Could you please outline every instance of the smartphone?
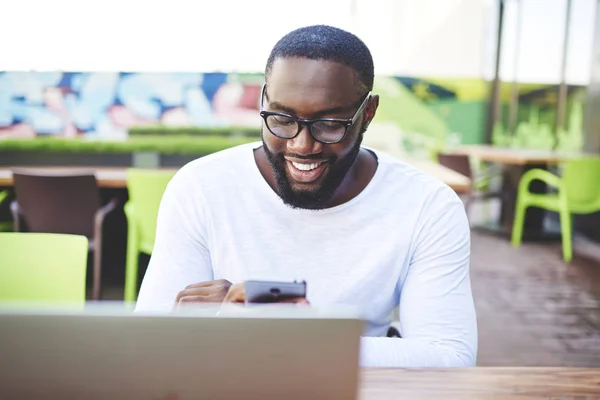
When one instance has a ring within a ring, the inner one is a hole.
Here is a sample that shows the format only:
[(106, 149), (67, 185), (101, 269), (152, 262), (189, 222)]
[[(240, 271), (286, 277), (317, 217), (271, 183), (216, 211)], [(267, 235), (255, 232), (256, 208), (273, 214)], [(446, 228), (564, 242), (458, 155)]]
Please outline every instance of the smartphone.
[(256, 281), (257, 280), (244, 281), (245, 291), (246, 303), (275, 303), (284, 301), (289, 299), (301, 297), (306, 297), (306, 281), (298, 282)]

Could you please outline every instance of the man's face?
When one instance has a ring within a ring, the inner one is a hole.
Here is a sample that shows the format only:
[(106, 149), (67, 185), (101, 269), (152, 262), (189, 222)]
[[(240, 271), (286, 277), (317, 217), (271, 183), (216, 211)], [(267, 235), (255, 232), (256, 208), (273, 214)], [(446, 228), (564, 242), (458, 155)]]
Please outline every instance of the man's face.
[[(303, 126), (299, 134), (294, 139), (282, 139), (272, 134), (263, 123), (262, 137), (265, 153), (273, 170), (278, 192), (285, 203), (293, 207), (309, 209), (321, 209), (326, 207), (338, 190), (342, 190), (351, 178), (348, 174), (359, 152), (365, 125), (372, 117), (370, 107), (366, 107), (354, 124), (348, 128), (346, 135), (341, 142), (333, 144), (323, 144), (312, 137), (307, 126)], [(342, 64), (328, 61), (299, 58), (276, 59), (268, 79), (264, 102), (264, 110), (280, 112), (304, 119), (329, 118), (351, 119), (368, 93), (359, 92), (358, 78), (354, 70)]]

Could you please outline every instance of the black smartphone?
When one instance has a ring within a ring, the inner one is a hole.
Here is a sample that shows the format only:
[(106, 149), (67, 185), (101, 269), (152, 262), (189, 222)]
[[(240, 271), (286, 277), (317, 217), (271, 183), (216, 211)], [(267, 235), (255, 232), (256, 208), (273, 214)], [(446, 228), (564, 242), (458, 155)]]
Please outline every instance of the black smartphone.
[(258, 281), (254, 280), (244, 281), (246, 303), (275, 303), (284, 301), (290, 299), (301, 297), (306, 297), (306, 281), (298, 282)]

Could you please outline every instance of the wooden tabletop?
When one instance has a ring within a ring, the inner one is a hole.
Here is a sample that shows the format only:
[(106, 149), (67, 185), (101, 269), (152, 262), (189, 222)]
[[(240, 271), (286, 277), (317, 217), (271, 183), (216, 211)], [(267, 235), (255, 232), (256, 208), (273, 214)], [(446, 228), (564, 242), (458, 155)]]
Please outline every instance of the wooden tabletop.
[[(56, 174), (87, 173), (95, 173), (98, 184), (101, 188), (126, 188), (126, 173), (127, 169), (122, 167), (17, 167), (26, 169), (34, 170), (38, 173), (50, 175)], [(0, 186), (12, 186), (13, 182), (11, 168), (0, 168)]]
[(405, 156), (401, 158), (401, 159), (426, 173), (435, 177), (445, 183), (458, 193), (467, 193), (471, 188), (471, 180), (467, 177), (453, 170), (429, 160), (424, 159), (409, 158)]
[[(38, 173), (51, 174), (77, 173), (86, 172), (91, 172), (95, 173), (99, 186), (103, 188), (126, 188), (126, 168), (122, 167), (26, 167), (29, 169), (35, 169)], [(456, 191), (460, 193), (468, 191), (471, 184), (470, 179), (452, 170), (427, 160), (407, 160), (406, 161), (411, 164), (427, 173), (431, 174), (450, 186)], [(11, 167), (0, 168), (0, 186), (13, 186)]]
[(477, 158), (483, 161), (517, 165), (546, 164), (558, 164), (570, 158), (585, 156), (583, 152), (572, 152), (545, 150), (525, 149), (497, 147), (490, 145), (464, 145), (449, 149), (446, 152), (450, 154), (462, 154)]
[(360, 400), (424, 399), (463, 400), (486, 399), (504, 400), (569, 399), (600, 399), (600, 369), (572, 368), (479, 368), (441, 369), (365, 369), (361, 371)]

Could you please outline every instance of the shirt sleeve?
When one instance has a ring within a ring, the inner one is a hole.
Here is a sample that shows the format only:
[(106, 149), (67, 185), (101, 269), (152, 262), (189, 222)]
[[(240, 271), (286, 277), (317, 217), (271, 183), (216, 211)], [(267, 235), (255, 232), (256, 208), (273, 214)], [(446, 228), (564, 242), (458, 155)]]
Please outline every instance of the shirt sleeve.
[(189, 172), (184, 167), (172, 178), (163, 195), (159, 209), (154, 247), (148, 267), (142, 282), (136, 306), (136, 311), (170, 311), (178, 293), (188, 285), (194, 283), (213, 280), (213, 274), (210, 254), (207, 244), (207, 226), (209, 222), (201, 193), (193, 188), (187, 176)]
[(366, 366), (391, 367), (431, 367), (474, 366), (476, 362), (477, 344), (477, 324), (469, 274), (470, 264), (470, 228), (463, 204), (455, 193), (444, 191), (444, 195), (438, 196), (431, 206), (434, 210), (424, 217), (419, 231), (415, 232), (416, 241), (407, 274), (400, 292), (399, 309), (401, 338), (365, 337), (361, 338), (361, 365)]

